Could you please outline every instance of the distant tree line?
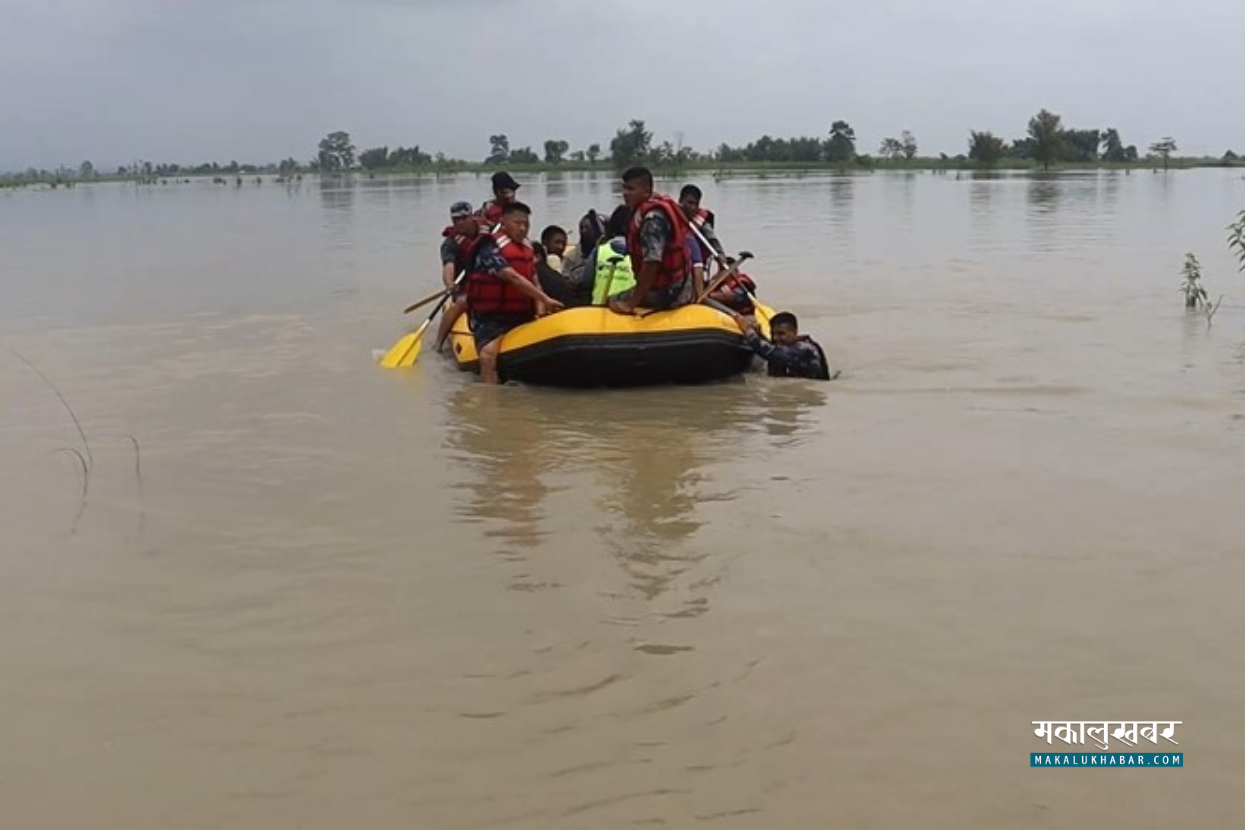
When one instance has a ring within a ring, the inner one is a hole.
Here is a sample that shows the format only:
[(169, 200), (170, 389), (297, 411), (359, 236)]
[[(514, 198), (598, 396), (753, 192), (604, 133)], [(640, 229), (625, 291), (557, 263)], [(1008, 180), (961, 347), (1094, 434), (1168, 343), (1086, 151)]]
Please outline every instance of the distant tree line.
[[(347, 131), (333, 131), (318, 142), (315, 155), (305, 163), (290, 157), (271, 165), (208, 162), (196, 165), (167, 164), (139, 161), (118, 166), (114, 171), (100, 171), (88, 159), (75, 168), (34, 169), (0, 175), (0, 185), (9, 186), (37, 183), (57, 184), (114, 177), (147, 182), (182, 175), (252, 175), (270, 172), (286, 178), (304, 172), (334, 173), (355, 170), (418, 169), (459, 170), (481, 165), (611, 167), (618, 169), (641, 163), (665, 171), (688, 166), (775, 164), (871, 168), (879, 164), (890, 166), (919, 165), (992, 167), (1002, 163), (1038, 163), (1045, 169), (1057, 163), (1140, 163), (1143, 159), (1135, 145), (1124, 143), (1117, 129), (1065, 128), (1059, 115), (1043, 109), (1029, 120), (1026, 133), (1010, 142), (988, 131), (969, 131), (967, 154), (920, 158), (916, 136), (907, 129), (881, 140), (876, 156), (858, 153), (856, 132), (846, 120), (833, 120), (825, 136), (774, 137), (767, 134), (739, 147), (723, 143), (706, 153), (683, 144), (682, 139), (657, 141), (644, 120), (634, 119), (618, 129), (605, 147), (598, 142), (573, 151), (565, 138), (545, 139), (539, 153), (530, 146), (513, 148), (505, 132), (488, 136), (488, 154), (478, 163), (424, 151), (420, 145), (370, 148), (358, 151)], [(1149, 145), (1146, 160), (1162, 161), (1165, 169), (1178, 148), (1174, 138), (1166, 137)], [(1237, 164), (1239, 156), (1229, 149), (1219, 163)]]

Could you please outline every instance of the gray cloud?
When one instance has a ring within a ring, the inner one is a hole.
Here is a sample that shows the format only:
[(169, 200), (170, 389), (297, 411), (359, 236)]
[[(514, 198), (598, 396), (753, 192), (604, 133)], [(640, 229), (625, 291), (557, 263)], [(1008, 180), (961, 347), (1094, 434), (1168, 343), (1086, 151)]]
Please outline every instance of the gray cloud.
[(577, 147), (602, 142), (631, 117), (645, 118), (661, 139), (682, 132), (685, 142), (702, 149), (762, 135), (824, 134), (836, 117), (852, 122), (864, 151), (873, 151), (882, 137), (910, 128), (926, 152), (962, 152), (970, 127), (1019, 137), (1033, 111), (1047, 106), (1078, 127), (1114, 126), (1139, 146), (1171, 133), (1185, 152), (1245, 151), (1245, 135), (1231, 95), (1240, 64), (1235, 57), (1245, 6), (1225, 0), (1173, 4), (1156, 0), (1104, 0), (1083, 4), (1005, 4), (983, 0), (876, 0), (851, 6), (790, 0), (596, 0), (408, 0), (3, 0), (0, 17), (0, 169), (73, 163), (88, 158), (109, 165), (135, 158), (183, 162), (309, 158), (323, 133), (346, 128), (359, 146), (411, 144), (470, 158), (484, 157), (489, 133), (506, 132), (515, 147), (561, 136)]

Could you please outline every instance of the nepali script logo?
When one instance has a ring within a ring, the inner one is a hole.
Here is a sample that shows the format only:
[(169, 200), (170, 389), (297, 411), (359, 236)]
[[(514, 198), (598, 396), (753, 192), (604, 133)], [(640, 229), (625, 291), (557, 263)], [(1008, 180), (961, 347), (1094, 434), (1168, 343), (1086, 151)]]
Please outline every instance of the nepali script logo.
[[(1141, 739), (1159, 746), (1159, 738), (1178, 746), (1174, 736), (1176, 725), (1181, 725), (1183, 721), (1034, 721), (1034, 734), (1055, 748), (1051, 751), (1031, 753), (1031, 767), (1040, 766), (1152, 766), (1183, 767), (1183, 752), (1145, 752), (1129, 751), (1141, 747)], [(1123, 751), (1107, 752), (1111, 737), (1119, 742)], [(1070, 748), (1066, 750), (1052, 743), (1056, 737)], [(1086, 752), (1090, 741), (1102, 752)]]

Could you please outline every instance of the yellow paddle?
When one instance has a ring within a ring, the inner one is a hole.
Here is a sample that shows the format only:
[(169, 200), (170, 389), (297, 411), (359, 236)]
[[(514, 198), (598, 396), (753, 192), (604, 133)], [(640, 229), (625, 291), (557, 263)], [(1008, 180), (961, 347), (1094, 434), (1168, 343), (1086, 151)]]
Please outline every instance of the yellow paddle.
[[(391, 369), (408, 367), (414, 365), (418, 357), (422, 344), (422, 338), (426, 330), (436, 316), (440, 312), (452, 295), (452, 291), (443, 291), (441, 300), (434, 308), (432, 312), (416, 331), (406, 335), (396, 342), (380, 361), (382, 367)], [(463, 280), (467, 273), (465, 268), (454, 281), (455, 287)]]

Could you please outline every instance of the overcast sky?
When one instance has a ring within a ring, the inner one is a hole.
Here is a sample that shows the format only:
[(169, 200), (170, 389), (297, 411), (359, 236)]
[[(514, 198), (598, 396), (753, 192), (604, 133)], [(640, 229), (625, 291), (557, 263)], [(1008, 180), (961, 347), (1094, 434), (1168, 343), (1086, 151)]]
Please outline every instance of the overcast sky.
[(630, 118), (644, 118), (659, 140), (677, 138), (701, 150), (769, 135), (824, 135), (833, 119), (845, 119), (856, 129), (859, 152), (876, 152), (880, 139), (910, 129), (924, 154), (964, 152), (969, 129), (990, 130), (1010, 139), (1023, 135), (1028, 118), (1042, 106), (1059, 113), (1070, 127), (1118, 127), (1125, 142), (1144, 146), (1170, 133), (1185, 154), (1245, 152), (1245, 111), (1239, 99), (1245, 56), (1245, 3), (1240, 0), (1034, 0), (1018, 4), (999, 0), (260, 0), (0, 0), (0, 170), (94, 161), (100, 167), (136, 159), (171, 162), (308, 160), (327, 131), (346, 129), (359, 147), (400, 144), (472, 159), (484, 158), (491, 133), (507, 133), (513, 148), (564, 137), (574, 149), (603, 143)]

